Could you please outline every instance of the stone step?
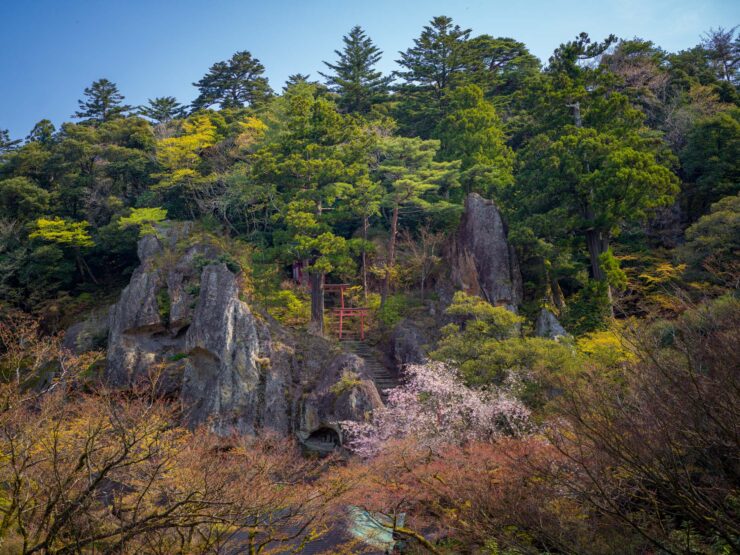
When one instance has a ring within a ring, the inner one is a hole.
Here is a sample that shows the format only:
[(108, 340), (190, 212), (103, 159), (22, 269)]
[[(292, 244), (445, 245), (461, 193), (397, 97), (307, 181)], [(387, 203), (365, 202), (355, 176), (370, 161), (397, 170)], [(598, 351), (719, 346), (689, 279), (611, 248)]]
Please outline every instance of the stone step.
[(380, 362), (380, 354), (373, 348), (363, 342), (351, 340), (346, 340), (341, 342), (345, 350), (358, 356), (364, 360), (365, 365), (375, 384), (380, 394), (383, 401), (387, 402), (387, 390), (395, 388), (400, 384), (397, 376)]

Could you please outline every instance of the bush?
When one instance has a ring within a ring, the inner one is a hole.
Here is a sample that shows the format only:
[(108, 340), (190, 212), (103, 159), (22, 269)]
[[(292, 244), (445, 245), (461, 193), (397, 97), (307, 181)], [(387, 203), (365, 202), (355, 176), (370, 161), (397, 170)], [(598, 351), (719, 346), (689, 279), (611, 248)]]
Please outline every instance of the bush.
[(607, 329), (612, 313), (612, 309), (608, 291), (608, 284), (604, 281), (589, 280), (583, 288), (572, 297), (564, 314), (563, 321), (564, 327), (576, 335)]

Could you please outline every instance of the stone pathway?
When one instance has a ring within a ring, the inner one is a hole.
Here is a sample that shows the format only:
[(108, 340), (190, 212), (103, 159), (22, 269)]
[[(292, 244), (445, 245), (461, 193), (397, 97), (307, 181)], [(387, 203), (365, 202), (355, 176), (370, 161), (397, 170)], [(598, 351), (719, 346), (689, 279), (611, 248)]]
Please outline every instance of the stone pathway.
[(364, 360), (367, 368), (369, 371), (384, 403), (386, 402), (387, 398), (386, 390), (394, 388), (399, 385), (399, 378), (397, 374), (387, 368), (381, 361), (380, 354), (373, 348), (364, 342), (347, 340), (340, 343), (345, 350), (358, 356)]

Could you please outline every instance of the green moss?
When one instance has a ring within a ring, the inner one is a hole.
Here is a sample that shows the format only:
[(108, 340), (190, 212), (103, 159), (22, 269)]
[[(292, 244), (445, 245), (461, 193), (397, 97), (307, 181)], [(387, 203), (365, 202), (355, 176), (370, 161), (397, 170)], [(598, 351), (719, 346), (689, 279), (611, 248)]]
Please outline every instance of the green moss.
[(345, 371), (338, 382), (331, 386), (330, 391), (336, 396), (337, 396), (358, 386), (362, 383), (359, 377), (359, 375), (354, 372), (349, 371)]
[(166, 287), (162, 287), (157, 291), (156, 298), (158, 308), (158, 312), (161, 318), (166, 322), (168, 322), (171, 308), (171, 300), (168, 291)]

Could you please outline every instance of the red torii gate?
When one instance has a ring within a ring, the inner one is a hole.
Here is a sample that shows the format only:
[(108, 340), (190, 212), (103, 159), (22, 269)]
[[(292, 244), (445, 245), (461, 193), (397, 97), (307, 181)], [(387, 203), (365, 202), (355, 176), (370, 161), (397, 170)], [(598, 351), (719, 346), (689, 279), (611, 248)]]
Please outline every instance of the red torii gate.
[(354, 308), (345, 307), (344, 296), (344, 292), (351, 285), (344, 283), (339, 284), (324, 284), (324, 292), (339, 292), (340, 296), (340, 307), (332, 309), (332, 313), (338, 320), (338, 336), (340, 341), (343, 336), (343, 326), (345, 317), (355, 317), (359, 316), (360, 322), (360, 340), (364, 340), (364, 323), (368, 310), (366, 307)]

